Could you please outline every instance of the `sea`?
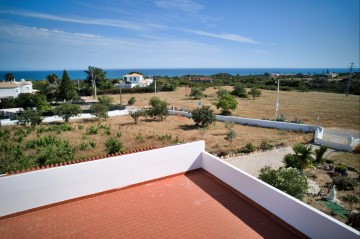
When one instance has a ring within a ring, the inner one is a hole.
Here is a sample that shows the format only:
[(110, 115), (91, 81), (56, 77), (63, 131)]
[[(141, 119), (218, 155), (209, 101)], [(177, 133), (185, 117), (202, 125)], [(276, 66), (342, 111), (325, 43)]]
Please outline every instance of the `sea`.
[[(276, 74), (322, 74), (326, 72), (345, 73), (349, 72), (349, 68), (187, 68), (143, 69), (135, 69), (104, 69), (107, 74), (107, 78), (113, 79), (120, 78), (124, 75), (134, 71), (142, 73), (144, 76), (151, 77), (158, 76), (179, 77), (189, 75), (194, 75), (209, 76), (220, 73), (227, 73), (235, 76), (236, 75), (246, 76), (251, 75), (261, 75), (265, 73)], [(50, 74), (56, 74), (61, 79), (64, 70), (47, 70), (45, 71), (0, 71), (0, 79), (2, 79), (6, 73), (12, 73), (17, 81), (23, 79), (28, 80), (41, 80), (46, 79), (46, 76)], [(86, 79), (86, 75), (85, 70), (67, 70), (69, 77), (73, 80), (81, 79)], [(359, 69), (353, 69), (353, 72), (359, 72)]]

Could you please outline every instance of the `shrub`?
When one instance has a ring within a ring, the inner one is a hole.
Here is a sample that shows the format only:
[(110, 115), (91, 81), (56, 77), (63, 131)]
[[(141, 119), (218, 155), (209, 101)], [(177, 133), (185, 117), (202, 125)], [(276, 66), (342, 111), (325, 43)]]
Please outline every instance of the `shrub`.
[(78, 125), (78, 129), (81, 130), (85, 129), (84, 128), (84, 126), (82, 125)]
[(118, 141), (116, 138), (111, 137), (105, 141), (105, 145), (107, 153), (109, 154), (118, 153), (116, 152), (121, 152), (123, 150), (123, 146), (122, 142)]
[(241, 150), (242, 153), (251, 153), (255, 151), (256, 149), (256, 147), (251, 143), (247, 143)]
[(345, 176), (337, 176), (333, 177), (332, 183), (335, 185), (338, 190), (352, 190), (358, 185), (357, 181), (349, 177)]
[(281, 168), (277, 170), (272, 169), (268, 166), (264, 167), (260, 171), (259, 179), (269, 184), (290, 195), (301, 200), (307, 192), (308, 186), (307, 180), (306, 176), (294, 168)]
[(238, 102), (237, 102), (235, 97), (229, 94), (224, 94), (215, 104), (215, 105), (218, 109), (221, 108), (222, 110), (222, 114), (228, 115), (226, 114), (231, 114), (230, 110), (235, 110), (237, 106)]
[(259, 147), (262, 151), (272, 150), (274, 147), (273, 145), (265, 141), (262, 141)]
[(97, 144), (95, 143), (97, 142), (89, 141), (89, 146), (90, 144), (91, 148), (95, 148)]
[(93, 125), (91, 126), (90, 127), (86, 129), (86, 134), (89, 135), (96, 135), (98, 133), (98, 129), (100, 129), (96, 126)]
[(232, 142), (234, 138), (235, 139), (237, 135), (236, 131), (232, 129), (230, 129), (227, 134), (225, 138), (225, 140), (229, 141), (231, 145)]
[(128, 105), (134, 105), (136, 101), (136, 98), (135, 97), (131, 97), (128, 101)]
[(82, 111), (82, 110), (79, 105), (67, 103), (62, 103), (64, 104), (61, 104), (54, 109), (54, 113), (60, 117), (63, 118), (66, 123), (69, 121), (70, 117), (76, 116), (80, 114)]
[(345, 194), (347, 195), (343, 196), (344, 201), (351, 203), (358, 203), (359, 201), (359, 199), (356, 195), (352, 194)]
[(198, 108), (191, 111), (193, 121), (194, 121), (196, 125), (202, 127), (200, 128), (205, 128), (215, 121), (215, 117), (213, 115), (213, 110), (211, 110), (209, 106), (203, 106), (200, 108)]
[(95, 104), (90, 107), (91, 113), (93, 115), (99, 120), (101, 120), (101, 118), (105, 119), (109, 117), (108, 114), (108, 106), (105, 104), (98, 103), (96, 104)]
[(80, 142), (79, 148), (80, 150), (84, 150), (88, 148), (89, 144), (86, 142), (82, 142), (81, 144)]
[(221, 88), (217, 91), (216, 95), (217, 93), (218, 98), (220, 98), (224, 95), (226, 94), (230, 94), (230, 91), (227, 90), (223, 88)]
[(141, 117), (146, 116), (146, 111), (144, 110), (137, 110), (135, 111), (129, 111), (129, 113), (130, 117), (134, 120), (134, 124), (137, 124), (138, 123), (138, 119)]
[(21, 124), (19, 125), (26, 126), (29, 122), (31, 126), (34, 127), (37, 125), (41, 124), (42, 120), (41, 116), (41, 112), (39, 111), (24, 110), (17, 118), (18, 120), (17, 124)]
[(136, 136), (136, 140), (140, 142), (144, 142), (145, 140), (143, 134), (139, 131)]
[(302, 171), (303, 170), (311, 165), (312, 165), (313, 160), (312, 155), (312, 146), (308, 146), (301, 144), (295, 144), (293, 147), (295, 154), (289, 154), (284, 157), (284, 162), (287, 168), (288, 167), (296, 168)]
[(191, 96), (195, 99), (201, 99), (203, 96), (203, 92), (201, 88), (193, 87), (195, 88), (191, 88), (191, 91), (190, 96)]
[(356, 154), (360, 154), (360, 144), (357, 144), (354, 148), (352, 152)]
[(105, 95), (101, 95), (103, 96), (99, 96), (98, 99), (99, 104), (105, 105), (106, 106), (110, 106), (112, 104), (113, 100), (114, 99), (110, 97)]
[(322, 146), (324, 145), (320, 146), (320, 148), (315, 150), (316, 157), (315, 162), (319, 164), (322, 163), (323, 163), (324, 160), (323, 157), (328, 148), (327, 146)]
[(148, 109), (146, 113), (151, 117), (152, 117), (161, 121), (167, 117), (169, 113), (167, 108), (168, 104), (167, 102), (162, 100), (157, 97), (152, 97), (150, 100), (149, 105), (150, 103), (150, 108)]
[(254, 87), (252, 87), (250, 91), (247, 93), (250, 94), (253, 98), (254, 101), (256, 97), (260, 97), (262, 93), (261, 90), (258, 89)]
[(232, 91), (232, 95), (242, 98), (248, 98), (248, 94), (247, 94), (244, 86), (240, 84), (237, 84), (234, 86), (234, 90)]

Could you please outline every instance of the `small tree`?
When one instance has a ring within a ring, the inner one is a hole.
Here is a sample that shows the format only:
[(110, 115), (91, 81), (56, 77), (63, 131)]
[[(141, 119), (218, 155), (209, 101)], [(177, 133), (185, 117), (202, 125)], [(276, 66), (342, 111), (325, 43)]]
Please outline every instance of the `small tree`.
[(226, 94), (230, 94), (230, 91), (227, 90), (223, 88), (219, 88), (221, 89), (218, 89), (217, 93), (216, 93), (218, 97), (219, 98), (220, 98), (224, 95)]
[(315, 160), (317, 164), (319, 164), (323, 162), (324, 161), (323, 157), (328, 148), (329, 147), (325, 146), (321, 145), (318, 150), (317, 148), (315, 151), (316, 156), (316, 160)]
[(68, 123), (70, 118), (70, 117), (77, 116), (82, 112), (82, 110), (79, 105), (77, 105), (69, 103), (65, 103), (61, 104), (54, 109), (54, 113), (60, 117), (64, 119), (65, 123)]
[(192, 90), (191, 91), (190, 96), (191, 96), (195, 99), (201, 99), (203, 96), (203, 92), (201, 88), (195, 87), (190, 89)]
[(146, 116), (146, 112), (143, 110), (137, 110), (135, 111), (129, 111), (129, 115), (133, 118), (134, 122), (134, 124), (137, 124), (138, 123), (138, 119), (143, 116)]
[(238, 83), (237, 85), (236, 83), (232, 92), (233, 95), (241, 98), (248, 98), (248, 94), (247, 94), (245, 89), (244, 86)]
[(151, 117), (152, 117), (161, 121), (167, 117), (169, 113), (167, 108), (168, 104), (167, 102), (162, 100), (155, 96), (151, 98), (149, 103), (150, 107), (147, 111), (146, 113)]
[(62, 100), (69, 101), (76, 99), (78, 97), (76, 88), (75, 87), (70, 79), (66, 70), (64, 70), (63, 73), (62, 79), (58, 88), (58, 99)]
[(287, 154), (284, 158), (284, 162), (287, 168), (288, 167), (296, 168), (302, 171), (313, 163), (312, 152), (312, 146), (307, 146), (303, 144), (295, 144), (293, 147), (295, 154)]
[(6, 73), (4, 76), (5, 83), (6, 82), (10, 82), (15, 80), (15, 78), (13, 74), (11, 73)]
[(136, 101), (136, 98), (135, 97), (131, 97), (128, 101), (128, 105), (134, 105)]
[(233, 139), (235, 139), (237, 135), (236, 131), (232, 129), (229, 129), (229, 130), (225, 138), (225, 140), (229, 141), (230, 145), (232, 143)]
[(269, 184), (290, 195), (301, 200), (307, 192), (308, 188), (308, 184), (306, 176), (294, 168), (281, 168), (277, 170), (271, 169), (271, 167), (267, 166), (260, 170), (259, 179)]
[(98, 97), (98, 101), (99, 103), (108, 107), (109, 106), (113, 103), (113, 98), (110, 97), (105, 95), (100, 96)]
[(18, 119), (18, 123), (17, 124), (24, 126), (26, 126), (29, 122), (31, 126), (34, 127), (37, 125), (41, 124), (42, 120), (41, 117), (41, 112), (39, 111), (38, 111), (27, 110), (23, 111), (17, 119)]
[(105, 119), (109, 117), (108, 114), (108, 106), (104, 104), (98, 103), (97, 104), (93, 104), (90, 108), (92, 116), (93, 114), (98, 120), (102, 120), (100, 119), (103, 118)]
[(254, 87), (252, 88), (251, 89), (248, 93), (249, 94), (253, 97), (253, 99), (254, 101), (256, 96), (257, 97), (261, 96), (261, 92), (262, 94), (261, 90), (258, 89)]
[(192, 117), (192, 118), (197, 126), (200, 126), (201, 128), (205, 128), (215, 121), (215, 117), (213, 115), (213, 110), (211, 110), (209, 106), (203, 106), (200, 108), (198, 108), (191, 111)]
[(237, 101), (235, 97), (229, 94), (224, 94), (215, 104), (215, 105), (218, 109), (221, 108), (222, 110), (222, 114), (228, 115), (226, 114), (231, 114), (230, 110), (235, 110), (237, 106)]

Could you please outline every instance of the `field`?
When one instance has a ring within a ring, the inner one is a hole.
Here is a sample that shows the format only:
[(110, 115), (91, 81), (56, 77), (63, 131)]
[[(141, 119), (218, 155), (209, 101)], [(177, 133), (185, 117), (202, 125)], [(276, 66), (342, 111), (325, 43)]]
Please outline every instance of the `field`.
[[(284, 112), (287, 120), (292, 120), (296, 117), (300, 118), (305, 124), (316, 124), (325, 127), (334, 127), (347, 129), (360, 130), (360, 96), (350, 95), (347, 97), (343, 94), (315, 92), (300, 92), (280, 91), (279, 98), (279, 114)], [(262, 90), (262, 95), (254, 100), (250, 99), (238, 99), (238, 109), (232, 114), (237, 116), (261, 119), (274, 119), (276, 95), (276, 91)], [(180, 87), (174, 92), (159, 92), (156, 95), (178, 109), (195, 109), (200, 101), (204, 105), (210, 105), (215, 111), (215, 113), (220, 113), (213, 104), (217, 99), (216, 94), (217, 89), (209, 88), (203, 93), (208, 97), (204, 97), (200, 100), (193, 100), (188, 97), (190, 93), (190, 88), (184, 87)], [(145, 94), (125, 94), (122, 96), (124, 105), (133, 95), (136, 99), (135, 107), (144, 107), (148, 106), (148, 100), (155, 94), (151, 93)], [(119, 103), (119, 95), (112, 95), (115, 102)], [(232, 87), (223, 87), (231, 91)], [(319, 116), (319, 122), (316, 121)]]

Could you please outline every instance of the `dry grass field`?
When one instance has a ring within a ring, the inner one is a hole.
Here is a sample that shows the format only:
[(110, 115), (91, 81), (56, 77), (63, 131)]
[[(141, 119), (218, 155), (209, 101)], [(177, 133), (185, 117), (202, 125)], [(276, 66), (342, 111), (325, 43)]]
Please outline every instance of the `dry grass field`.
[[(343, 94), (315, 92), (298, 92), (280, 91), (279, 100), (279, 114), (284, 112), (287, 120), (292, 120), (296, 117), (300, 118), (305, 124), (318, 124), (324, 127), (335, 127), (347, 129), (360, 130), (360, 96), (350, 95), (347, 97)], [(242, 99), (238, 98), (238, 109), (232, 114), (237, 116), (262, 119), (264, 118), (273, 119), (275, 111), (276, 91), (262, 90), (262, 95), (254, 100), (250, 99)], [(160, 98), (167, 101), (169, 105), (181, 109), (193, 109), (197, 107), (197, 103), (201, 101), (203, 105), (210, 105), (215, 111), (215, 113), (220, 113), (213, 104), (217, 99), (216, 94), (217, 89), (210, 87), (204, 93), (208, 96), (198, 100), (189, 99), (190, 88), (180, 87), (174, 92), (161, 92), (156, 94)], [(128, 99), (133, 96), (136, 98), (135, 107), (144, 107), (148, 106), (148, 100), (155, 95), (152, 93), (145, 94), (123, 94), (123, 103), (127, 103)], [(115, 102), (119, 103), (119, 95), (112, 95)], [(319, 123), (316, 120), (319, 115)], [(231, 90), (231, 87), (224, 87)]]

